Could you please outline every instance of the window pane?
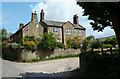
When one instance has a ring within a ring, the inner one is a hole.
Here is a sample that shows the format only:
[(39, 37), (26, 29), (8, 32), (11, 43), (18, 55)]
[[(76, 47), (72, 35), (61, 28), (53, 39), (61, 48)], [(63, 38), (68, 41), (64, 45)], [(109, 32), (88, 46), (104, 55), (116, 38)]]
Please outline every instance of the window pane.
[(71, 28), (67, 28), (67, 34), (71, 34), (72, 32)]
[(81, 35), (82, 33), (82, 31), (80, 30), (78, 30), (78, 35)]
[(58, 30), (55, 26), (53, 29), (53, 33), (56, 34), (58, 33)]

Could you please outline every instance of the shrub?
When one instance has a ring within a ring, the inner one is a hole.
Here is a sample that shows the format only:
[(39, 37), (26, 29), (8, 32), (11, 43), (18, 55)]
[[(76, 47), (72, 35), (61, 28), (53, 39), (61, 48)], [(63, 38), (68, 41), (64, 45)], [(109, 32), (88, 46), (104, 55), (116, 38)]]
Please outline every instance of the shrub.
[(64, 49), (68, 49), (69, 47), (70, 46), (66, 45), (65, 44)]
[(102, 44), (103, 49), (104, 48), (108, 48), (113, 46), (110, 44)]
[(60, 42), (56, 42), (56, 47), (59, 48), (64, 48), (64, 44)]
[(117, 41), (115, 37), (111, 38), (107, 38), (102, 42), (105, 44), (111, 44), (114, 48), (116, 44), (117, 46)]
[(32, 48), (36, 45), (34, 41), (27, 41), (23, 43), (24, 46), (29, 49), (34, 49)]
[(95, 48), (100, 48), (101, 46), (101, 42), (97, 41), (90, 41), (90, 47)]
[(81, 41), (79, 37), (78, 36), (74, 37), (72, 40), (72, 38), (68, 39), (66, 43), (67, 43), (67, 45), (71, 48), (76, 48), (74, 49), (79, 48), (80, 48)]
[(10, 43), (11, 47), (14, 48), (25, 48), (19, 44), (15, 43)]
[(2, 48), (9, 48), (10, 47), (10, 43), (2, 42)]
[(38, 45), (38, 47), (48, 49), (52, 49), (56, 48), (56, 39), (54, 38), (52, 33), (48, 34), (49, 33), (44, 33), (41, 41)]

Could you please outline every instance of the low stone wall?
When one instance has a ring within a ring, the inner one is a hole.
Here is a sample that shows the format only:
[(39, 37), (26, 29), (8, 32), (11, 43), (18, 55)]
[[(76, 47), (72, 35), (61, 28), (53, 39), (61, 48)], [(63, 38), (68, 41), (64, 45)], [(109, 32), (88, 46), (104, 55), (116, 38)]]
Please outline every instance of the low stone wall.
[(50, 58), (58, 56), (64, 56), (78, 54), (81, 52), (80, 49), (65, 49), (67, 50), (63, 49), (60, 49), (60, 48), (52, 50), (45, 49), (41, 49), (36, 51), (25, 49), (13, 49), (7, 48), (9, 49), (3, 49), (2, 53), (5, 58), (10, 58), (22, 60), (26, 60), (37, 59), (41, 59)]

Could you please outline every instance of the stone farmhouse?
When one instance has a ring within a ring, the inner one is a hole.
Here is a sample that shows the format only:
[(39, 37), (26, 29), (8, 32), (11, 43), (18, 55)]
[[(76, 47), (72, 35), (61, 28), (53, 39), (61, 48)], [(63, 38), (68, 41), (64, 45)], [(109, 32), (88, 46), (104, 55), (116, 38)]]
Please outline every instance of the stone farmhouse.
[(79, 24), (78, 20), (78, 16), (76, 15), (73, 16), (73, 23), (72, 23), (69, 21), (65, 22), (53, 21), (45, 20), (44, 17), (45, 14), (42, 8), (40, 15), (40, 21), (38, 22), (37, 18), (37, 14), (36, 12), (32, 13), (32, 17), (30, 22), (25, 25), (21, 23), (19, 25), (19, 30), (17, 31), (12, 35), (11, 36), (10, 38), (13, 39), (13, 42), (20, 43), (24, 42), (23, 41), (22, 38), (24, 38), (26, 36), (34, 36), (36, 38), (41, 38), (43, 34), (43, 32), (51, 33), (52, 32), (54, 37), (55, 37), (58, 42), (62, 42), (62, 43), (66, 44), (66, 40), (70, 38), (72, 38), (76, 36), (78, 36), (82, 39), (80, 40), (84, 40), (86, 35), (85, 33), (86, 29)]

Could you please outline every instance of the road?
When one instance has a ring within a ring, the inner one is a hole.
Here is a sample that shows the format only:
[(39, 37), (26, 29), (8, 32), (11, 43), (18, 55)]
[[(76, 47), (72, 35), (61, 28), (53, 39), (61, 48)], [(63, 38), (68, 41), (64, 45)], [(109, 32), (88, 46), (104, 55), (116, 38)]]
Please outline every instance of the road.
[[(5, 60), (1, 60), (2, 62), (2, 77), (68, 77), (73, 76), (73, 73), (76, 73), (76, 69), (80, 68), (79, 67), (79, 58), (77, 57), (73, 57), (75, 58), (68, 58), (53, 60), (44, 61), (40, 62), (30, 63), (23, 63), (13, 62)], [(78, 70), (77, 71), (78, 73)]]

